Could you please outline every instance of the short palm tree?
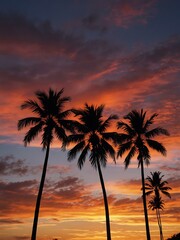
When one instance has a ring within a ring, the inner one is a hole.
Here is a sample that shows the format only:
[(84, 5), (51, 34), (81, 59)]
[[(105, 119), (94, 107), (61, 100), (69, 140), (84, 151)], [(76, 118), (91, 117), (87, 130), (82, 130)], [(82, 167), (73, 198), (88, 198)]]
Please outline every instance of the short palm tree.
[(43, 168), (39, 189), (36, 202), (33, 225), (32, 231), (31, 240), (35, 240), (36, 236), (38, 220), (39, 211), (46, 173), (47, 166), (48, 162), (50, 147), (52, 143), (55, 135), (58, 140), (62, 141), (63, 147), (67, 137), (65, 131), (65, 129), (69, 128), (70, 124), (69, 120), (66, 119), (70, 112), (70, 110), (64, 111), (64, 104), (69, 101), (70, 101), (70, 97), (62, 97), (63, 91), (65, 90), (61, 89), (60, 91), (56, 92), (51, 89), (50, 88), (48, 93), (41, 91), (37, 91), (35, 94), (38, 101), (32, 100), (28, 100), (24, 102), (21, 106), (22, 109), (30, 109), (35, 115), (31, 117), (24, 118), (18, 121), (18, 130), (31, 126), (28, 132), (25, 134), (24, 141), (25, 146), (35, 139), (42, 132), (42, 142), (41, 142), (43, 150), (47, 149), (46, 150), (45, 158)]
[(147, 166), (150, 162), (151, 157), (150, 154), (149, 147), (159, 152), (163, 155), (166, 155), (166, 150), (164, 146), (159, 142), (154, 140), (153, 138), (160, 135), (169, 135), (168, 131), (161, 127), (157, 127), (153, 129), (149, 129), (152, 124), (153, 124), (154, 120), (157, 115), (155, 112), (151, 117), (146, 119), (146, 111), (140, 110), (142, 111), (133, 110), (124, 117), (124, 121), (120, 121), (117, 123), (117, 127), (125, 132), (120, 134), (120, 141), (117, 155), (121, 157), (125, 152), (129, 152), (128, 153), (124, 161), (126, 169), (129, 165), (131, 160), (137, 153), (138, 167), (141, 166), (141, 172), (143, 199), (144, 212), (145, 218), (146, 230), (147, 240), (150, 240), (150, 233), (149, 229), (148, 216), (146, 202), (145, 188), (144, 171), (144, 161)]
[(90, 106), (86, 103), (84, 109), (74, 110), (73, 111), (76, 117), (79, 117), (79, 121), (77, 121), (76, 126), (76, 133), (69, 136), (69, 142), (76, 144), (68, 153), (68, 160), (73, 160), (79, 152), (78, 161), (78, 166), (81, 170), (87, 157), (91, 164), (98, 172), (102, 189), (105, 208), (107, 237), (107, 240), (111, 240), (110, 223), (108, 204), (107, 196), (101, 168), (106, 166), (107, 162), (108, 154), (115, 162), (115, 151), (112, 143), (116, 140), (117, 136), (117, 132), (107, 132), (111, 122), (119, 117), (115, 115), (111, 115), (105, 120), (103, 120), (102, 116), (104, 108), (104, 104), (97, 107), (93, 105)]
[(162, 224), (161, 222), (160, 209), (163, 210), (164, 201), (162, 200), (160, 195), (161, 193), (165, 195), (170, 198), (172, 197), (168, 191), (169, 190), (171, 190), (171, 187), (167, 186), (168, 182), (166, 181), (162, 181), (162, 178), (165, 176), (160, 174), (162, 173), (159, 171), (154, 171), (156, 172), (151, 172), (151, 176), (147, 176), (145, 184), (146, 194), (147, 195), (149, 195), (154, 194), (154, 198), (149, 201), (149, 208), (153, 209), (151, 210), (156, 210), (156, 214), (159, 228), (160, 232), (160, 239), (163, 240)]
[(159, 228), (160, 234), (160, 240), (161, 240), (165, 239), (163, 238), (162, 225), (161, 221), (160, 210), (163, 210), (164, 208), (164, 202), (160, 196), (158, 194), (156, 197), (156, 195), (149, 201), (148, 206), (148, 208), (154, 210), (156, 210), (156, 215)]

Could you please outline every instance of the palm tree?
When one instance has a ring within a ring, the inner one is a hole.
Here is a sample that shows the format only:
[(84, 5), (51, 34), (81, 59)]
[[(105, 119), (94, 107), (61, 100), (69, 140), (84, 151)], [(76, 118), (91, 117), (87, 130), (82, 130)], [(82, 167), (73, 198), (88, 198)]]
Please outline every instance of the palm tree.
[(164, 194), (165, 195), (170, 198), (171, 198), (171, 196), (168, 191), (169, 190), (172, 188), (167, 186), (168, 182), (166, 181), (162, 181), (162, 178), (165, 176), (160, 174), (162, 173), (159, 171), (154, 171), (156, 172), (151, 172), (151, 176), (147, 176), (145, 184), (146, 194), (147, 196), (153, 194), (154, 192), (154, 196), (153, 199), (149, 201), (149, 209), (150, 207), (153, 211), (155, 208), (160, 232), (160, 239), (163, 240), (162, 223), (161, 224), (160, 208), (162, 211), (164, 203), (164, 202), (161, 198), (160, 193)]
[(29, 109), (33, 112), (35, 116), (24, 118), (18, 121), (18, 130), (31, 126), (29, 130), (25, 135), (24, 140), (25, 147), (32, 141), (42, 132), (42, 142), (41, 142), (43, 150), (47, 149), (46, 150), (45, 158), (43, 168), (39, 189), (37, 197), (32, 231), (31, 240), (35, 240), (36, 236), (38, 220), (39, 211), (46, 173), (47, 166), (48, 162), (50, 147), (54, 139), (54, 136), (56, 136), (58, 140), (62, 141), (62, 145), (63, 147), (67, 137), (64, 129), (70, 128), (70, 120), (65, 119), (70, 114), (70, 110), (63, 111), (65, 102), (70, 101), (70, 97), (62, 97), (63, 91), (65, 90), (61, 89), (60, 91), (56, 92), (51, 89), (50, 88), (48, 93), (41, 91), (37, 91), (35, 94), (38, 101), (28, 99), (21, 105), (21, 109)]
[(171, 196), (168, 191), (168, 190), (172, 190), (170, 189), (172, 188), (167, 186), (168, 182), (166, 181), (162, 181), (162, 178), (165, 176), (160, 174), (162, 173), (160, 171), (156, 171), (154, 172), (150, 172), (151, 176), (147, 176), (146, 180), (148, 180), (145, 183), (145, 189), (149, 191), (146, 191), (146, 194), (147, 196), (152, 194), (154, 193), (157, 197), (161, 193), (165, 195), (170, 198), (171, 198)]
[(148, 128), (153, 124), (155, 117), (159, 116), (155, 112), (150, 118), (146, 119), (146, 111), (144, 112), (142, 108), (141, 111), (133, 110), (124, 117), (125, 121), (120, 121), (117, 123), (117, 127), (125, 132), (120, 134), (120, 141), (117, 155), (121, 157), (124, 153), (128, 151), (128, 153), (124, 161), (126, 169), (129, 165), (132, 158), (137, 154), (138, 166), (142, 167), (141, 168), (141, 172), (142, 188), (143, 196), (142, 194), (143, 202), (145, 219), (146, 229), (147, 240), (150, 240), (150, 233), (149, 229), (148, 216), (146, 202), (145, 188), (144, 173), (144, 162), (148, 165), (151, 159), (150, 152), (148, 148), (149, 147), (159, 152), (163, 155), (166, 155), (166, 150), (164, 146), (159, 142), (152, 139), (155, 137), (161, 135), (169, 135), (168, 131), (161, 127), (157, 127), (151, 130)]
[(163, 238), (162, 225), (160, 213), (161, 212), (159, 211), (164, 209), (164, 202), (160, 196), (161, 195), (155, 195), (149, 202), (148, 207), (149, 209), (156, 210), (157, 221), (158, 223), (160, 234), (160, 240), (161, 240), (165, 239)]
[(108, 204), (107, 196), (101, 168), (106, 166), (107, 162), (108, 154), (115, 162), (115, 151), (113, 145), (110, 143), (115, 142), (118, 133), (114, 132), (107, 132), (107, 128), (108, 129), (112, 120), (119, 118), (115, 115), (111, 115), (105, 120), (102, 119), (103, 109), (104, 111), (104, 104), (97, 107), (93, 105), (90, 106), (86, 103), (84, 109), (73, 110), (76, 117), (79, 117), (79, 121), (77, 121), (76, 126), (76, 133), (69, 136), (69, 142), (76, 144), (68, 153), (68, 160), (70, 161), (74, 159), (78, 153), (80, 153), (77, 164), (80, 169), (83, 167), (86, 158), (88, 158), (91, 164), (98, 172), (102, 189), (105, 208), (107, 237), (107, 240), (111, 240), (110, 223)]

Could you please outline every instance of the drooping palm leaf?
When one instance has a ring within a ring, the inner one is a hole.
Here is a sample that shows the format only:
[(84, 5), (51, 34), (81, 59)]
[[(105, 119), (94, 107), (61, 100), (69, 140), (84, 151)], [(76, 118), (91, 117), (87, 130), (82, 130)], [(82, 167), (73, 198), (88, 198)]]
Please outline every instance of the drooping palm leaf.
[(20, 130), (24, 128), (25, 127), (29, 127), (27, 126), (38, 124), (41, 120), (41, 118), (33, 117), (27, 117), (29, 118), (25, 118), (18, 121), (18, 130)]
[(166, 148), (160, 143), (154, 140), (148, 139), (146, 140), (149, 146), (150, 147), (155, 150), (159, 152), (163, 155), (166, 156)]

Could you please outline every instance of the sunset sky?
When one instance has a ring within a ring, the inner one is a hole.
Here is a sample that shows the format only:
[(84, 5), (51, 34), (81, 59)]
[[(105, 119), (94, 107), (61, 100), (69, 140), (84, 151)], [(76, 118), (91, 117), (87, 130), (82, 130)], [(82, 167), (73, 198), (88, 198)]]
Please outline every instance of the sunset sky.
[[(96, 105), (105, 104), (105, 116), (116, 113), (121, 120), (124, 115), (133, 109), (139, 110), (143, 107), (149, 117), (152, 113), (158, 113), (155, 126), (165, 127), (170, 133), (170, 137), (162, 137), (158, 140), (163, 143), (167, 149), (166, 158), (152, 151), (151, 164), (145, 168), (145, 177), (154, 171), (161, 171), (171, 187), (171, 200), (164, 196), (165, 208), (162, 214), (163, 233), (165, 239), (180, 231), (180, 97), (180, 0), (33, 0), (29, 1), (19, 0), (0, 0), (0, 9), (0, 138), (0, 240), (30, 240), (32, 224), (37, 191), (41, 175), (45, 152), (42, 151), (39, 138), (25, 148), (23, 144), (23, 137), (27, 129), (19, 132), (16, 127), (19, 119), (32, 115), (31, 111), (21, 111), (20, 106), (28, 97), (34, 99), (34, 91), (39, 90), (47, 91), (50, 87), (58, 91), (64, 87), (64, 96), (70, 96), (72, 100), (65, 108), (82, 107), (85, 102)], [(39, 218), (37, 240), (105, 240), (106, 236), (104, 208), (101, 188), (97, 172), (90, 165), (88, 158), (81, 172), (77, 166), (77, 158), (72, 162), (67, 162), (67, 151), (62, 152), (60, 143), (55, 142), (51, 150)], [(124, 169), (123, 158), (118, 158), (116, 165), (110, 160), (103, 172), (109, 202), (112, 240), (126, 240), (133, 239), (144, 240), (146, 235), (141, 194), (141, 177), (136, 158), (133, 159), (128, 169)], [(149, 221), (152, 240), (159, 240), (159, 231), (154, 211), (149, 210)]]

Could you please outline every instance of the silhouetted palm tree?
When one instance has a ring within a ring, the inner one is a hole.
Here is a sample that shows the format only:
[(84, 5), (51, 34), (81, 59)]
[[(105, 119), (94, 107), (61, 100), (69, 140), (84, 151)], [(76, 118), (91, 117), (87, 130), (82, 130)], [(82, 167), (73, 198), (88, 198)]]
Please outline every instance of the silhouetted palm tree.
[(24, 118), (18, 121), (18, 130), (31, 126), (28, 132), (25, 134), (24, 141), (25, 146), (35, 139), (42, 132), (42, 141), (41, 143), (44, 151), (46, 148), (45, 158), (43, 168), (39, 189), (37, 197), (33, 224), (31, 240), (35, 240), (36, 238), (37, 227), (39, 211), (40, 205), (44, 184), (47, 166), (50, 148), (51, 143), (53, 142), (54, 136), (56, 136), (58, 140), (62, 141), (62, 146), (66, 140), (67, 136), (66, 137), (65, 129), (70, 127), (70, 122), (65, 118), (70, 114), (70, 110), (63, 111), (64, 109), (64, 104), (69, 101), (70, 101), (70, 97), (62, 97), (63, 89), (58, 92), (56, 92), (51, 89), (50, 88), (48, 94), (42, 91), (37, 91), (35, 94), (38, 101), (32, 100), (28, 100), (24, 102), (21, 106), (22, 109), (29, 109), (33, 112), (35, 116)]
[(162, 178), (165, 176), (160, 174), (162, 173), (160, 171), (156, 171), (154, 172), (150, 172), (151, 176), (147, 176), (146, 180), (148, 180), (145, 183), (146, 195), (150, 195), (154, 193), (156, 196), (160, 195), (160, 192), (170, 198), (171, 198), (171, 196), (168, 191), (168, 190), (172, 190), (170, 189), (172, 188), (167, 186), (168, 182), (166, 181), (162, 181)]
[(110, 223), (109, 214), (108, 203), (105, 186), (101, 169), (101, 166), (104, 167), (106, 166), (108, 155), (115, 161), (115, 151), (111, 143), (116, 140), (117, 136), (117, 132), (107, 132), (108, 127), (109, 128), (111, 121), (118, 118), (116, 115), (111, 115), (105, 120), (102, 119), (103, 109), (104, 111), (104, 104), (97, 107), (93, 105), (90, 106), (86, 103), (84, 109), (72, 110), (79, 119), (76, 124), (76, 134), (69, 135), (69, 142), (75, 143), (75, 145), (68, 153), (68, 160), (73, 160), (79, 152), (78, 161), (78, 166), (81, 170), (87, 157), (94, 168), (98, 170), (101, 185), (103, 194), (105, 208), (106, 220), (107, 240), (111, 240)]
[(159, 211), (164, 209), (164, 202), (160, 196), (161, 195), (154, 195), (154, 197), (149, 201), (148, 205), (149, 209), (156, 210), (156, 215), (159, 228), (160, 234), (160, 240), (161, 240), (165, 239), (163, 238), (162, 225), (160, 213), (161, 212)]
[(129, 165), (131, 160), (137, 153), (138, 167), (141, 166), (141, 174), (142, 184), (144, 213), (145, 217), (146, 229), (147, 240), (150, 240), (150, 235), (148, 219), (145, 190), (144, 171), (144, 161), (147, 166), (150, 162), (151, 157), (148, 147), (149, 147), (159, 152), (163, 155), (166, 155), (166, 150), (164, 146), (160, 143), (152, 139), (162, 134), (165, 135), (169, 135), (168, 131), (161, 127), (157, 127), (151, 130), (148, 128), (153, 124), (155, 116), (157, 118), (157, 113), (153, 114), (150, 118), (146, 119), (146, 112), (142, 111), (133, 110), (124, 117), (125, 121), (119, 121), (117, 125), (118, 128), (122, 129), (125, 133), (120, 134), (120, 142), (118, 152), (118, 157), (123, 155), (124, 153), (128, 151), (128, 155), (126, 157), (124, 162), (126, 169)]
[(168, 191), (169, 190), (172, 188), (167, 186), (168, 182), (166, 181), (162, 181), (162, 178), (165, 176), (160, 174), (162, 173), (159, 171), (154, 171), (156, 172), (151, 172), (151, 176), (147, 176), (146, 180), (148, 180), (145, 183), (146, 195), (150, 195), (154, 193), (154, 195), (153, 199), (149, 201), (149, 209), (150, 207), (153, 211), (155, 208), (156, 212), (157, 218), (160, 231), (160, 239), (163, 240), (162, 223), (161, 224), (160, 208), (162, 211), (164, 203), (164, 202), (161, 198), (160, 193), (161, 193), (171, 198), (171, 196)]

